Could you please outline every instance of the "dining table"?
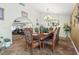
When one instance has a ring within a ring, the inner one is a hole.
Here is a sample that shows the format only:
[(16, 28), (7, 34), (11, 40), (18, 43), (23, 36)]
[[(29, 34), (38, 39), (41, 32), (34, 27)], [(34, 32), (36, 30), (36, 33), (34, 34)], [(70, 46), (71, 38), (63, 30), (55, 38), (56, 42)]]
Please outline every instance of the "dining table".
[(43, 40), (44, 42), (44, 40), (48, 40), (48, 39), (52, 38), (53, 32), (52, 30), (52, 32), (44, 33), (33, 33), (32, 35), (34, 40), (40, 40), (42, 46), (40, 47), (44, 48)]

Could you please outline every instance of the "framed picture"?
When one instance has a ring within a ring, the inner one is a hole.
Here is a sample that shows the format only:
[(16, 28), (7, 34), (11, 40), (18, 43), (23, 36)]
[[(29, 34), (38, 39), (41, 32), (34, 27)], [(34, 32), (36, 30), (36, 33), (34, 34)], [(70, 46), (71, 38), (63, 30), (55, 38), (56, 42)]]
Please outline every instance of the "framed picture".
[(28, 17), (28, 13), (24, 11), (21, 11), (21, 15), (27, 17)]
[(3, 20), (4, 18), (4, 9), (2, 8), (0, 8), (0, 20)]

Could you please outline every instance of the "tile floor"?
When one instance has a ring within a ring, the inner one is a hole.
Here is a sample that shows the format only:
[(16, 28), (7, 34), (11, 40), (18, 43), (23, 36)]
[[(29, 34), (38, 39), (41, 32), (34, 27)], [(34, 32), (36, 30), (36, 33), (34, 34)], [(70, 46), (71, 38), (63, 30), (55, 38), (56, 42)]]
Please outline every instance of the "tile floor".
[[(52, 52), (49, 48), (46, 48), (39, 50), (39, 48), (37, 48), (33, 49), (33, 55), (76, 55), (76, 53), (72, 44), (70, 40), (69, 39), (65, 39), (63, 38), (59, 40), (59, 42), (58, 47), (57, 45), (53, 53)], [(30, 51), (28, 50), (26, 50), (26, 46), (25, 39), (18, 35), (18, 36), (13, 35), (13, 40), (14, 40), (12, 45), (10, 45), (12, 46), (6, 49), (2, 49), (0, 52), (0, 55), (30, 55)]]

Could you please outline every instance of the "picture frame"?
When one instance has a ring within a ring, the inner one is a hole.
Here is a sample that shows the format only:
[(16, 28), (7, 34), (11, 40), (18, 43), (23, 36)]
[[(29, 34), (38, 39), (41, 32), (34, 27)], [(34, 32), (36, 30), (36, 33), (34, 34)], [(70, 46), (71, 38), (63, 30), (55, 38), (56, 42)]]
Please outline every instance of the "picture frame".
[(0, 20), (4, 20), (4, 8), (0, 8)]

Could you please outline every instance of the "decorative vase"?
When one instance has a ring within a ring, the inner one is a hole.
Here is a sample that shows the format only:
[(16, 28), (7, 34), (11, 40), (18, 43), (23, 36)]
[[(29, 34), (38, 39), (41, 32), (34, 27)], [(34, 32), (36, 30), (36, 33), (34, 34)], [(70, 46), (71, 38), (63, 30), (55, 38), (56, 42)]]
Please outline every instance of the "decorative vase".
[(10, 47), (11, 43), (10, 39), (6, 38), (4, 40), (4, 46), (5, 48)]

